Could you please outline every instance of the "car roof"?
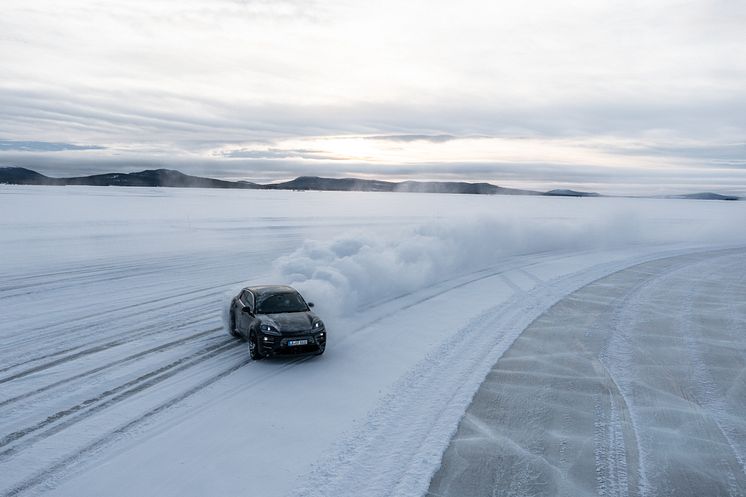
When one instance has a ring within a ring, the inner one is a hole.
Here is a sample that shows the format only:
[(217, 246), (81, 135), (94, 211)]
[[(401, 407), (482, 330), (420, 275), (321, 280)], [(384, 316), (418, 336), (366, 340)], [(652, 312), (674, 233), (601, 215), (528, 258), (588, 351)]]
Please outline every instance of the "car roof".
[(261, 286), (247, 287), (247, 289), (251, 291), (258, 297), (267, 295), (272, 294), (293, 292), (294, 293), (298, 293), (295, 289), (289, 286), (283, 285), (263, 285)]

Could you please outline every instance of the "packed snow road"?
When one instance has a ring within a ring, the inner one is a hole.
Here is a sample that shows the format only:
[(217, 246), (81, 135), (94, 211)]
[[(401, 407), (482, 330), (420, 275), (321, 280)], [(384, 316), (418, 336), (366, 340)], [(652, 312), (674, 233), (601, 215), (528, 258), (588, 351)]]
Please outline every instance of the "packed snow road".
[(641, 264), (593, 282), (560, 301), (527, 328), (491, 370), (462, 419), (430, 487), (429, 496), (661, 496), (746, 495), (746, 271), (745, 249), (678, 256)]
[[(637, 201), (589, 200), (446, 196), (98, 188), (0, 187), (2, 210), (15, 214), (2, 220), (0, 272), (0, 495), (325, 495), (423, 495), (456, 426), (483, 377), (531, 321), (568, 294), (597, 279), (637, 263), (743, 243), (734, 227), (746, 219), (741, 204)], [(323, 357), (250, 362), (245, 344), (229, 337), (223, 326), (223, 310), (238, 285), (270, 282), (295, 284), (314, 302), (328, 326), (330, 343)]]

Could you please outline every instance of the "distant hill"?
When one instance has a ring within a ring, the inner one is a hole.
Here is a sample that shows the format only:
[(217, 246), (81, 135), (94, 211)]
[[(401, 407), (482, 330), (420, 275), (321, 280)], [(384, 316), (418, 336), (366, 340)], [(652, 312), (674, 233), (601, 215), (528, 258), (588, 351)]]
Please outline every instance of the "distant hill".
[(302, 176), (286, 182), (264, 185), (264, 189), (283, 190), (305, 190), (328, 191), (368, 191), (391, 192), (396, 183), (376, 180), (370, 180), (351, 178), (327, 178), (308, 176)]
[(4, 167), (0, 169), (0, 184), (36, 185), (61, 185), (65, 184), (65, 180), (48, 177), (29, 169), (18, 167)]
[(59, 178), (52, 178), (25, 168), (15, 167), (2, 167), (0, 171), (0, 183), (30, 185), (74, 185), (97, 186), (129, 186), (152, 187), (180, 187), (256, 189), (261, 186), (248, 182), (234, 182), (187, 175), (175, 170), (161, 169), (144, 171), (132, 173), (111, 173), (79, 177)]
[(400, 192), (419, 192), (442, 193), (473, 194), (490, 194), (513, 195), (540, 195), (540, 192), (535, 191), (507, 188), (497, 186), (487, 183), (446, 182), (423, 182), (408, 181), (396, 184), (395, 191)]
[(675, 195), (671, 195), (665, 196), (665, 198), (680, 199), (686, 199), (709, 200), (719, 200), (734, 201), (739, 200), (738, 196), (727, 195), (723, 195), (715, 193), (709, 192), (702, 192), (698, 193)]
[(148, 170), (132, 173), (111, 173), (80, 177), (64, 178), (65, 184), (70, 185), (111, 186), (169, 187), (196, 188), (219, 188), (246, 189), (257, 188), (257, 184), (242, 182), (234, 182), (187, 175), (175, 170), (158, 169), (156, 170)]
[(369, 180), (353, 178), (326, 178), (307, 176), (302, 176), (290, 181), (274, 184), (264, 185), (264, 189), (295, 190), (343, 191), (407, 192), (412, 193), (441, 193), (464, 194), (504, 194), (527, 195), (538, 195), (540, 192), (499, 187), (488, 183), (442, 182), (425, 182), (407, 181), (399, 183), (376, 180)]
[(598, 193), (592, 192), (585, 192), (566, 189), (555, 189), (544, 193), (541, 195), (548, 196), (555, 196), (578, 197), (598, 197), (602, 196)]
[[(342, 191), (432, 193), (504, 195), (533, 195), (575, 197), (601, 197), (599, 193), (578, 191), (567, 189), (557, 189), (542, 193), (537, 191), (505, 188), (488, 183), (444, 182), (424, 182), (414, 181), (394, 182), (353, 178), (326, 178), (311, 176), (302, 176), (289, 181), (264, 185), (245, 181), (229, 181), (188, 175), (176, 170), (163, 169), (147, 170), (130, 173), (111, 173), (77, 177), (61, 178), (52, 178), (32, 170), (20, 167), (0, 167), (0, 184), (37, 185), (63, 185), (114, 186), (205, 188), (284, 190)], [(700, 199), (709, 200), (739, 200), (739, 197), (706, 192), (700, 193), (667, 196), (662, 198)]]
[(540, 192), (499, 187), (488, 183), (444, 182), (426, 182), (406, 181), (401, 183), (353, 178), (325, 178), (309, 176), (302, 176), (286, 182), (262, 185), (245, 181), (227, 181), (187, 175), (175, 170), (162, 169), (148, 170), (132, 173), (110, 173), (79, 177), (61, 178), (52, 178), (28, 169), (17, 167), (2, 167), (0, 171), (0, 183), (27, 185), (72, 185), (105, 186), (174, 187), (226, 188), (282, 190), (351, 191), (478, 194), (540, 195)]

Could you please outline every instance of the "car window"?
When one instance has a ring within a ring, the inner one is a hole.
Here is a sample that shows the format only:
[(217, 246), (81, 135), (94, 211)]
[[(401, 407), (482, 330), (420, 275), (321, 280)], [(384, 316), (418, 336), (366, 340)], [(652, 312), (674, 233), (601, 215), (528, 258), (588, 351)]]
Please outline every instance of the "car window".
[(254, 300), (253, 295), (250, 291), (246, 290), (245, 289), (242, 293), (241, 299), (244, 304), (254, 308)]
[(303, 312), (308, 310), (307, 305), (301, 296), (297, 293), (292, 292), (272, 294), (259, 298), (257, 305), (257, 313), (269, 314), (291, 312)]

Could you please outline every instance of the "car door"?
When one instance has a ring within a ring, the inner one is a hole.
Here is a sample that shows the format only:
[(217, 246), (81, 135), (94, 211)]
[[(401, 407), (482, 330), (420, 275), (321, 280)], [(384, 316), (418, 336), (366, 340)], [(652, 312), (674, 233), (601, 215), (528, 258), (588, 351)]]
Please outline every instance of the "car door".
[[(244, 290), (239, 300), (238, 324), (239, 332), (243, 336), (248, 338), (250, 330), (253, 324), (255, 318), (253, 313), (255, 309), (255, 302), (253, 294), (248, 290)], [(244, 312), (243, 307), (250, 307), (252, 312)]]

